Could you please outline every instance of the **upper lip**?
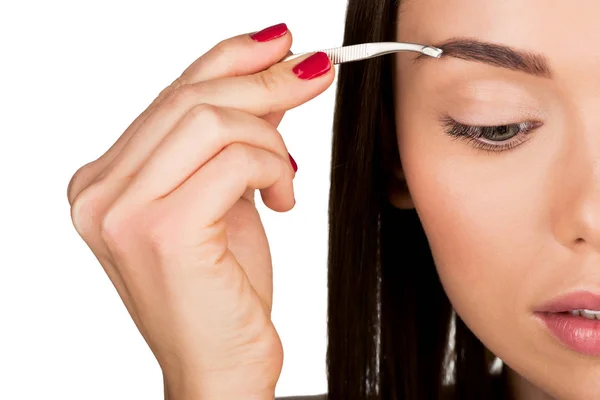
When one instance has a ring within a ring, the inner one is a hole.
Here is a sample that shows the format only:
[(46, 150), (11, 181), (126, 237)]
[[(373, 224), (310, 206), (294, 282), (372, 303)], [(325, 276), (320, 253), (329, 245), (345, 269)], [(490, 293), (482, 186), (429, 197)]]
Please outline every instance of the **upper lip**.
[(573, 292), (562, 295), (544, 304), (534, 311), (541, 312), (563, 312), (580, 309), (596, 310), (600, 310), (600, 294), (593, 293), (588, 291), (576, 291), (578, 292)]

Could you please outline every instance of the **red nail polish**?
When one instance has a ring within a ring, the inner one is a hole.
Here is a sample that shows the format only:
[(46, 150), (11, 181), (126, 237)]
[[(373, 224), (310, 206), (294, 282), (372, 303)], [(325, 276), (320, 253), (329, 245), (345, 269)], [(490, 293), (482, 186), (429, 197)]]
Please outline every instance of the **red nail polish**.
[(288, 153), (289, 158), (292, 166), (295, 172), (297, 172), (298, 169), (297, 164), (291, 155)]
[(331, 69), (331, 64), (329, 59), (327, 55), (323, 52), (317, 52), (297, 65), (293, 68), (293, 72), (300, 78), (306, 80), (315, 78), (324, 74)]
[(288, 30), (286, 23), (281, 23), (264, 29), (260, 31), (254, 33), (249, 36), (256, 41), (261, 42), (265, 42), (283, 36)]

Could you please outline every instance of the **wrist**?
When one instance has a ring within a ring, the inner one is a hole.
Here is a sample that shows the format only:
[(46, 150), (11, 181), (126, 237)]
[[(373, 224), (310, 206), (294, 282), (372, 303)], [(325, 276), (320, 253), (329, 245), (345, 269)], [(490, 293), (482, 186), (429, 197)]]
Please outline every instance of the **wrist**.
[(241, 399), (248, 400), (275, 400), (275, 383), (261, 385), (259, 380), (253, 380), (240, 376), (235, 377), (223, 377), (208, 379), (205, 377), (201, 379), (169, 379), (163, 378), (164, 386), (164, 400), (237, 400)]
[(164, 395), (164, 400), (237, 400), (241, 399), (248, 400), (275, 400), (275, 391), (273, 390), (258, 391), (252, 390), (246, 390), (242, 387), (237, 387), (233, 382), (229, 385), (234, 387), (226, 388), (220, 388), (216, 390), (182, 390), (170, 388), (165, 388)]

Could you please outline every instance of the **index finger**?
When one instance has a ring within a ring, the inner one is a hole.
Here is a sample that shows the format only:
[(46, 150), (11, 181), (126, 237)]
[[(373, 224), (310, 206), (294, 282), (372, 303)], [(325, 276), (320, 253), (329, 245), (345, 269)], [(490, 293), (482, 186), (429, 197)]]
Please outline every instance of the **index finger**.
[(179, 87), (163, 104), (163, 109), (156, 110), (156, 117), (161, 118), (160, 114), (167, 113), (183, 114), (195, 104), (205, 103), (217, 106), (233, 108), (261, 117), (271, 113), (280, 112), (290, 110), (312, 99), (327, 89), (333, 81), (335, 69), (329, 57), (322, 51), (301, 56), (296, 59), (275, 64), (263, 71), (251, 75), (220, 78), (196, 84)]
[[(135, 134), (164, 99), (178, 87), (183, 84), (192, 84), (212, 79), (250, 74), (261, 71), (289, 55), (294, 53), (289, 51), (292, 41), (292, 35), (285, 24), (277, 24), (264, 30), (276, 28), (281, 32), (275, 39), (267, 42), (257, 42), (250, 37), (251, 33), (241, 34), (221, 41), (192, 63), (180, 76), (161, 92), (153, 102), (132, 122), (110, 148), (95, 160), (80, 168), (69, 181), (67, 191), (68, 203), (72, 203), (74, 197), (92, 180), (113, 161), (122, 150), (131, 137)], [(276, 126), (281, 120), (283, 113), (268, 115), (265, 119)]]

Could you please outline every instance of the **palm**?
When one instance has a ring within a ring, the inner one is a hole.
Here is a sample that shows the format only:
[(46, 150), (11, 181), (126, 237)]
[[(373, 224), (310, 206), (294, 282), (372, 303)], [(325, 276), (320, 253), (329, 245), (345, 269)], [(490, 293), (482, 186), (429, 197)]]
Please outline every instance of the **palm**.
[(271, 312), (273, 287), (272, 278), (272, 263), (268, 241), (258, 212), (252, 201), (254, 189), (248, 189), (244, 195), (229, 211), (225, 217), (228, 244), (227, 246), (244, 270), (257, 295), (265, 307), (269, 317)]

